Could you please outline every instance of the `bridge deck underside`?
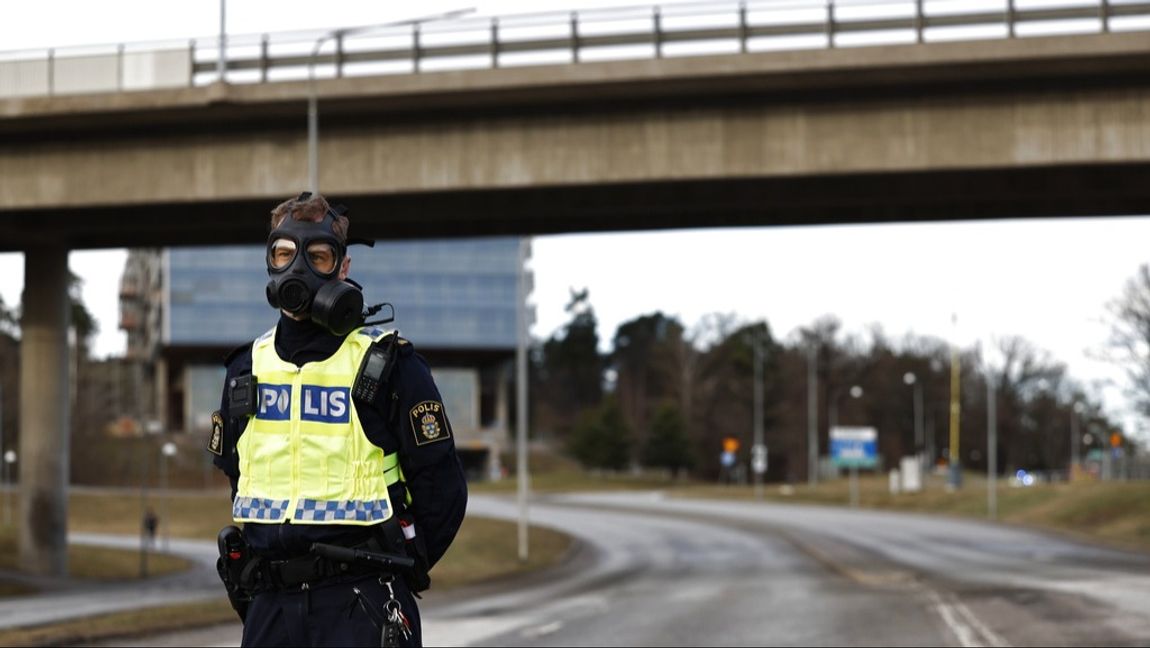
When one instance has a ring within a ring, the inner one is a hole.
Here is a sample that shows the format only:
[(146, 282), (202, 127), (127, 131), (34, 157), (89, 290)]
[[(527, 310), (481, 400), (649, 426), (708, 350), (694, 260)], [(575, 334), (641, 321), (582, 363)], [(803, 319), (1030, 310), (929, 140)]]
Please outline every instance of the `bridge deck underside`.
[[(337, 194), (333, 197), (352, 206), (353, 234), (361, 237), (391, 239), (654, 229), (1070, 216), (1150, 214), (1150, 163), (915, 173), (890, 173), (811, 178), (739, 179), (611, 184), (400, 194)], [(71, 249), (123, 246), (243, 244), (263, 241), (267, 231), (262, 217), (275, 202), (267, 200), (232, 201), (10, 212), (2, 218), (12, 225), (0, 237), (0, 249), (13, 250), (64, 240)]]

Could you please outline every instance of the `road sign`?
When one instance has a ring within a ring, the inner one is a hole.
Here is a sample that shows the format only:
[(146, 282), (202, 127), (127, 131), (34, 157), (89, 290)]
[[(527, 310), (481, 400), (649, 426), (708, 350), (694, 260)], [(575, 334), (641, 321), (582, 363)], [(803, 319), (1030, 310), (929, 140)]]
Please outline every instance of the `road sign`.
[(832, 427), (830, 433), (830, 445), (832, 461), (838, 467), (872, 468), (877, 467), (877, 429), (870, 427)]
[(1116, 448), (1122, 445), (1122, 438), (1121, 434), (1117, 433), (1112, 433), (1110, 437), (1110, 446)]
[(728, 453), (733, 454), (737, 452), (740, 446), (740, 443), (738, 439), (734, 437), (724, 437), (722, 444), (724, 453)]
[(752, 449), (752, 469), (754, 473), (761, 475), (767, 473), (768, 461), (768, 450), (766, 444), (756, 444)]
[(731, 452), (724, 451), (721, 455), (720, 462), (721, 460), (721, 465), (725, 468), (729, 468), (733, 467), (736, 461), (735, 453)]

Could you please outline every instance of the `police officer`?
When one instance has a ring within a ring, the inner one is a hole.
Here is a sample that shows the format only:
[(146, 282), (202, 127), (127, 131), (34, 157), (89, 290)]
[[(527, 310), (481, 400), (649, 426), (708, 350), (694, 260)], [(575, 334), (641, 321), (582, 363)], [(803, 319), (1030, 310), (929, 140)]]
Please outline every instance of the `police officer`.
[[(464, 516), (468, 491), (455, 449), (452, 429), (426, 361), (402, 337), (373, 326), (363, 326), (362, 293), (348, 281), (348, 218), (320, 196), (305, 193), (274, 208), (267, 248), (268, 302), (282, 313), (275, 328), (229, 355), (221, 408), (214, 416), (209, 448), (215, 463), (231, 480), (233, 520), (243, 524), (242, 536), (232, 526), (220, 569), (244, 624), (242, 645), (313, 646), (422, 645), (419, 614), (413, 595), (429, 586), (428, 572), (451, 545)], [(315, 543), (354, 549), (369, 556), (404, 555), (414, 559), (415, 568), (405, 569), (318, 554)]]

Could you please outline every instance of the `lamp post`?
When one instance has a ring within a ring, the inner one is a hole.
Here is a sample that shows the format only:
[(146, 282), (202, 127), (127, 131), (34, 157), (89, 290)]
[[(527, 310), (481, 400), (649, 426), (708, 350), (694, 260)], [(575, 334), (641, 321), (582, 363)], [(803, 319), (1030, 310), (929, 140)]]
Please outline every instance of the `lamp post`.
[(812, 488), (818, 484), (818, 445), (817, 422), (817, 363), (818, 351), (817, 342), (812, 340), (808, 349), (808, 481), (808, 485)]
[(1077, 401), (1073, 403), (1070, 419), (1070, 463), (1067, 478), (1068, 483), (1073, 481), (1081, 462), (1080, 457), (1080, 442), (1081, 438), (1079, 430), (1079, 419), (1081, 415), (1085, 410), (1085, 406), (1081, 401)]
[[(961, 365), (957, 346), (952, 342), (951, 347), (951, 383), (950, 406), (950, 443), (948, 460), (949, 466), (949, 476), (948, 487), (951, 491), (956, 490), (961, 486), (960, 429), (961, 402), (960, 398), (961, 382)], [(957, 314), (952, 316), (952, 322), (957, 330)]]
[(10, 483), (12, 477), (14, 465), (17, 460), (17, 454), (15, 450), (8, 449), (3, 453), (5, 500), (5, 507), (4, 522), (5, 526), (11, 526), (12, 522), (12, 510), (13, 506), (12, 499), (12, 489)]
[[(936, 443), (935, 415), (936, 409), (932, 408), (929, 415), (924, 411), (924, 428), (927, 462), (927, 471), (932, 470), (938, 458)], [(930, 363), (930, 374), (932, 381), (943, 369), (943, 362), (937, 358), (933, 358)]]
[(222, 83), (226, 83), (226, 0), (220, 0), (220, 10), (219, 14), (220, 20), (217, 67), (218, 82)]
[(528, 312), (526, 303), (528, 292), (526, 266), (530, 251), (530, 238), (521, 236), (519, 243), (519, 261), (517, 269), (516, 331), (517, 335), (516, 370), (517, 401), (516, 458), (517, 494), (519, 515), (518, 526), (518, 557), (521, 562), (527, 562), (529, 555), (528, 524), (528, 499), (529, 483), (527, 441), (528, 414), (527, 409), (527, 381)]
[[(10, 501), (8, 498), (8, 477), (7, 462), (0, 465), (0, 481), (2, 481), (5, 492), (4, 525), (6, 527), (11, 525), (11, 520)], [(4, 434), (3, 407), (3, 378), (2, 371), (0, 371), (0, 451), (4, 450), (6, 440)]]
[[(859, 502), (858, 469), (857, 463), (852, 463), (850, 469), (850, 504), (851, 508), (859, 508)], [(852, 398), (857, 400), (861, 398), (863, 394), (862, 386), (855, 385), (850, 388), (849, 393)]]
[(169, 508), (170, 493), (168, 491), (168, 459), (176, 455), (177, 451), (177, 447), (174, 443), (169, 441), (163, 444), (161, 451), (160, 480), (161, 482), (160, 487), (162, 507), (161, 518), (163, 527), (163, 550), (168, 552), (170, 531)]
[(756, 499), (763, 499), (763, 477), (767, 467), (767, 452), (764, 444), (763, 379), (763, 363), (764, 359), (763, 336), (762, 332), (756, 332), (752, 337), (752, 341), (754, 353), (753, 436), (752, 459), (752, 468), (754, 483), (754, 494)]
[(917, 380), (917, 376), (912, 372), (906, 372), (903, 377), (904, 383), (909, 386), (913, 386), (913, 401), (914, 433), (915, 453), (919, 460), (920, 470), (925, 450), (923, 434), (922, 403), (922, 384)]
[(992, 520), (997, 520), (997, 426), (996, 403), (996, 393), (993, 373), (988, 367), (986, 380), (987, 392), (987, 421), (988, 437), (987, 441), (988, 461), (988, 517)]
[(334, 38), (341, 44), (343, 38), (350, 35), (364, 33), (387, 27), (395, 27), (411, 24), (416, 30), (421, 23), (437, 20), (457, 17), (474, 11), (474, 8), (468, 8), (386, 23), (350, 28), (342, 28), (329, 31), (317, 38), (308, 61), (308, 162), (309, 189), (314, 195), (319, 193), (318, 176), (319, 171), (318, 150), (318, 94), (316, 88), (314, 70), (319, 51), (327, 40)]

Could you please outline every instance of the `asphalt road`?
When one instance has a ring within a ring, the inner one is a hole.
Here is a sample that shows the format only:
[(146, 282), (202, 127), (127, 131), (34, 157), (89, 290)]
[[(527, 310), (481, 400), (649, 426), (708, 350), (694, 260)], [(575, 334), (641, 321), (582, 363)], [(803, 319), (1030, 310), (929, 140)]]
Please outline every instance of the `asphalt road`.
[[(913, 515), (791, 505), (670, 499), (653, 492), (555, 496), (532, 503), (532, 521), (564, 530), (583, 540), (573, 559), (560, 568), (523, 580), (444, 594), (432, 592), (423, 603), (426, 645), (642, 645), (952, 645), (961, 646), (1056, 645), (1150, 645), (1150, 557), (1088, 546), (1046, 534), (980, 522)], [(238, 645), (237, 624), (200, 632), (142, 639), (139, 645)], [(517, 511), (511, 499), (474, 496), (469, 513), (513, 520)]]

